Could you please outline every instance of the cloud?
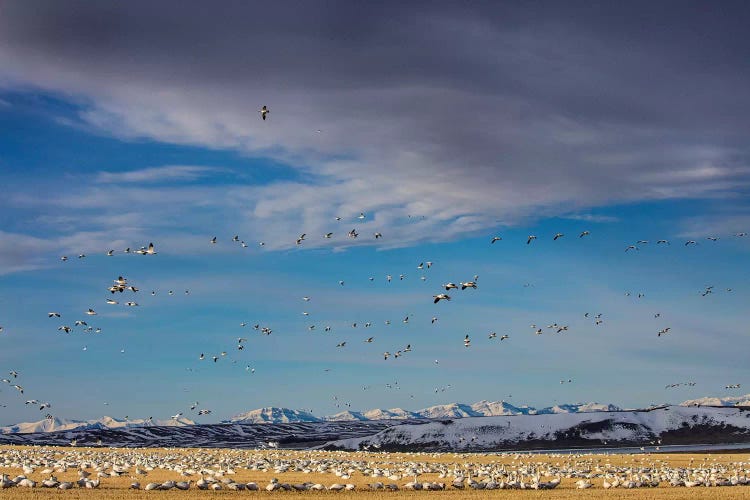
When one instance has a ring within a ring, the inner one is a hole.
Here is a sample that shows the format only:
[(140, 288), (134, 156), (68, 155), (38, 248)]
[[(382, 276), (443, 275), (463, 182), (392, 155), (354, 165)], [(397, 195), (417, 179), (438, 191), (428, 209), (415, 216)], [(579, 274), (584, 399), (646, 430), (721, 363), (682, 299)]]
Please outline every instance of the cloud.
[[(36, 9), (19, 2), (8, 5), (0, 22), (0, 87), (57, 93), (76, 104), (78, 123), (125, 139), (144, 139), (238, 151), (248, 156), (271, 158), (295, 168), (300, 179), (257, 186), (238, 184), (215, 190), (194, 186), (122, 191), (128, 201), (166, 210), (173, 221), (193, 214), (187, 201), (201, 204), (218, 220), (209, 231), (254, 234), (271, 248), (290, 248), (298, 235), (351, 230), (331, 225), (338, 215), (355, 224), (362, 237), (335, 241), (339, 246), (374, 244), (373, 231), (385, 234), (379, 245), (404, 246), (423, 241), (444, 241), (541, 217), (584, 213), (601, 206), (642, 201), (737, 196), (748, 188), (749, 78), (741, 49), (726, 41), (745, 34), (735, 15), (720, 12), (676, 18), (668, 8), (653, 7), (648, 21), (616, 6), (618, 27), (613, 30), (607, 13), (572, 7), (568, 9), (484, 5), (462, 10), (446, 3), (425, 11), (409, 5), (331, 5), (263, 8), (239, 2), (219, 11), (192, 4), (135, 2), (127, 6), (82, 3), (80, 9), (63, 8), (54, 1)], [(180, 180), (194, 181), (212, 173), (204, 167), (164, 166), (129, 172), (96, 172), (97, 182), (120, 185)], [(110, 193), (93, 188), (52, 201), (80, 211), (103, 206)], [(643, 22), (670, 26), (642, 37)], [(267, 121), (261, 121), (257, 109), (265, 104), (272, 110)], [(352, 218), (362, 210), (372, 215), (363, 224)], [(199, 215), (192, 230), (200, 229), (205, 217)], [(143, 220), (145, 231), (161, 222)], [(712, 35), (698, 40), (695, 29)], [(327, 244), (312, 238), (307, 247)]]
[(562, 216), (563, 218), (573, 220), (598, 223), (604, 223), (617, 222), (621, 219), (618, 217), (607, 215), (585, 213), (583, 214), (574, 214), (566, 215)]
[(746, 238), (738, 239), (736, 235), (740, 233), (750, 233), (750, 213), (717, 213), (688, 217), (682, 220), (679, 227), (680, 227), (679, 237), (690, 238), (720, 237), (728, 239), (736, 239), (737, 241), (746, 243)]
[(209, 167), (174, 165), (165, 166), (141, 169), (123, 172), (113, 172), (101, 171), (96, 177), (96, 182), (101, 183), (149, 183), (171, 181), (192, 181), (198, 179), (215, 169)]

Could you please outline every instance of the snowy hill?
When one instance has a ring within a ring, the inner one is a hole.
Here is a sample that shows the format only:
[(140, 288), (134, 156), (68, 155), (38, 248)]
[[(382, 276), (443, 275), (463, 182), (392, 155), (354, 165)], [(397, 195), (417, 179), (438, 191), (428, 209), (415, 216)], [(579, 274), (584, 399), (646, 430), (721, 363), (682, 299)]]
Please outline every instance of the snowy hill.
[(541, 449), (610, 446), (641, 446), (655, 443), (670, 444), (697, 444), (750, 442), (750, 413), (738, 408), (704, 408), (672, 406), (652, 410), (608, 412), (554, 413), (468, 418), (427, 422), (417, 425), (413, 422), (394, 425), (372, 436), (348, 439), (328, 443), (325, 448), (354, 450), (375, 448), (385, 451), (442, 451), (463, 450), (468, 451)]
[(51, 419), (46, 419), (35, 422), (26, 422), (4, 427), (0, 427), (0, 434), (49, 432), (97, 429), (110, 429), (144, 427), (155, 426), (177, 426), (196, 425), (193, 421), (185, 418), (161, 420), (138, 419), (126, 420), (119, 420), (109, 416), (105, 416), (100, 419), (88, 420), (69, 420), (57, 418)]
[(252, 410), (234, 416), (228, 421), (232, 423), (284, 423), (307, 422), (318, 422), (322, 420), (308, 412), (300, 410), (294, 410), (286, 408), (268, 407)]
[(729, 397), (707, 397), (685, 401), (679, 405), (684, 406), (750, 406), (750, 393), (743, 396)]

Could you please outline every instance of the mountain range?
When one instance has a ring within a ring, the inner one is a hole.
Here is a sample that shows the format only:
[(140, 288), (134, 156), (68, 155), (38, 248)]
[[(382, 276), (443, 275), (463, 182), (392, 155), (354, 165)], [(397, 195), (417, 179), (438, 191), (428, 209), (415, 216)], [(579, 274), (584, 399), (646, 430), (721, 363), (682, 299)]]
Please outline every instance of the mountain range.
[(100, 419), (86, 420), (71, 420), (58, 418), (46, 419), (35, 422), (26, 422), (4, 427), (0, 427), (0, 434), (14, 434), (39, 433), (63, 431), (94, 430), (95, 429), (117, 429), (147, 427), (158, 426), (178, 426), (195, 425), (194, 421), (184, 418), (162, 420), (144, 419), (117, 419), (109, 416), (105, 416)]
[[(563, 404), (537, 409), (526, 405), (516, 406), (504, 401), (494, 402), (483, 400), (472, 404), (454, 403), (438, 405), (414, 411), (410, 411), (399, 408), (353, 411), (349, 410), (320, 418), (307, 411), (276, 407), (268, 407), (251, 410), (234, 416), (221, 424), (274, 424), (330, 422), (365, 422), (455, 419), (460, 418), (524, 415), (571, 414), (599, 412), (613, 412), (624, 411), (614, 404), (587, 403)], [(35, 422), (25, 422), (0, 428), (0, 434), (18, 434), (101, 429), (117, 429), (162, 426), (177, 427), (196, 425), (193, 421), (187, 418), (161, 420), (145, 419), (120, 419), (106, 416), (100, 419), (88, 420), (47, 419)], [(708, 397), (684, 401), (680, 406), (750, 406), (750, 394), (744, 396), (732, 397)]]
[(499, 451), (545, 449), (582, 449), (636, 447), (653, 450), (659, 447), (683, 446), (692, 449), (721, 449), (750, 447), (750, 411), (745, 407), (660, 406), (643, 410), (606, 411), (509, 415), (460, 418), (304, 422), (268, 424), (234, 423), (162, 426), (140, 422), (140, 426), (121, 426), (109, 429), (95, 422), (84, 429), (29, 433), (0, 433), (0, 444), (35, 446), (131, 447), (178, 447), (251, 449), (264, 448), (370, 450), (393, 451)]
[(610, 404), (588, 403), (566, 404), (538, 409), (524, 405), (519, 407), (503, 401), (493, 402), (484, 400), (472, 404), (454, 403), (433, 406), (415, 411), (410, 411), (399, 408), (383, 409), (374, 409), (366, 411), (345, 411), (332, 415), (320, 418), (307, 411), (270, 407), (253, 410), (233, 416), (225, 423), (279, 423), (332, 421), (336, 422), (347, 421), (409, 420), (414, 419), (436, 419), (493, 416), (525, 415), (563, 413), (581, 413), (599, 411), (621, 411), (620, 407)]

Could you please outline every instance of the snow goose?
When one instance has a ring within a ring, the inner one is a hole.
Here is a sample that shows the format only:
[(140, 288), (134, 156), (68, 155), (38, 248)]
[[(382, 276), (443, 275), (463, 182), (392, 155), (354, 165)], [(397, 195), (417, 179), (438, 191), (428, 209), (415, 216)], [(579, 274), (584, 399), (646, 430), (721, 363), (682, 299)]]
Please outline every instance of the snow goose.
[(435, 305), (436, 304), (441, 300), (445, 300), (450, 301), (452, 297), (444, 293), (440, 293), (442, 294), (435, 295), (433, 296), (434, 300)]

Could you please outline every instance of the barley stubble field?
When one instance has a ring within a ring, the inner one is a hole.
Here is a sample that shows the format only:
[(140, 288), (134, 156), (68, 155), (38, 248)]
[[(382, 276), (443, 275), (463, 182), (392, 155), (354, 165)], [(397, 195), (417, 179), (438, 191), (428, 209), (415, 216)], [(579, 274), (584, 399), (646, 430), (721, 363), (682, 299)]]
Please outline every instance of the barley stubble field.
[[(635, 455), (539, 454), (378, 453), (274, 450), (136, 449), (25, 447), (0, 447), (0, 472), (11, 481), (21, 475), (36, 483), (34, 487), (10, 486), (2, 489), (2, 499), (27, 500), (42, 498), (75, 498), (137, 499), (141, 498), (190, 499), (232, 495), (263, 497), (295, 495), (375, 499), (403, 499), (424, 496), (460, 499), (496, 498), (611, 499), (681, 499), (690, 498), (741, 499), (750, 496), (750, 487), (743, 485), (750, 470), (750, 454), (639, 454)], [(59, 482), (73, 482), (71, 489), (47, 488), (41, 484), (51, 476)], [(446, 485), (444, 490), (409, 490), (415, 479), (421, 484)], [(553, 483), (558, 479), (560, 484), (553, 489), (532, 489), (531, 485)], [(506, 489), (474, 489), (477, 484), (503, 485)], [(165, 485), (170, 489), (145, 491), (146, 485)], [(690, 487), (670, 485), (676, 481), (703, 484)], [(85, 475), (93, 488), (75, 484)], [(172, 485), (189, 481), (188, 490), (179, 490)], [(335, 486), (355, 485), (353, 490), (334, 490)], [(200, 490), (196, 485), (201, 480), (207, 482), (208, 490)], [(248, 490), (245, 485), (255, 483), (259, 490)], [(279, 485), (274, 491), (267, 491), (267, 486), (274, 483)], [(318, 491), (309, 488), (316, 484), (326, 488)], [(587, 483), (592, 485), (582, 490), (578, 485)], [(712, 486), (724, 482), (736, 486)], [(398, 489), (391, 490), (387, 485), (397, 485)], [(463, 488), (453, 486), (458, 480)], [(290, 485), (288, 492), (281, 485)], [(131, 486), (136, 481), (138, 490)]]

